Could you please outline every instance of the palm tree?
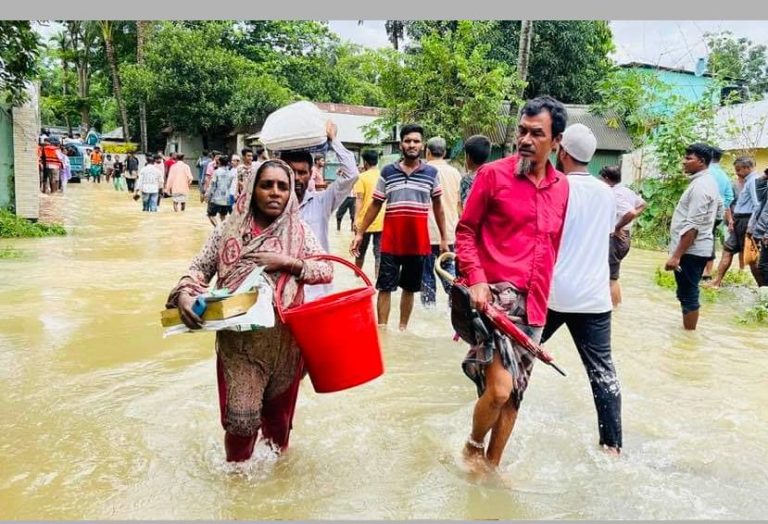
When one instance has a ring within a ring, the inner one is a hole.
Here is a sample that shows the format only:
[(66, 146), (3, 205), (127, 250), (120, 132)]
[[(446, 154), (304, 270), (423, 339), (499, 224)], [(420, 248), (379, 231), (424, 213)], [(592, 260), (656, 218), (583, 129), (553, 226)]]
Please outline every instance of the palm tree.
[[(62, 30), (55, 34), (52, 39), (58, 47), (58, 51), (57, 54), (61, 62), (62, 70), (62, 96), (66, 99), (68, 92), (68, 78), (70, 55), (67, 32)], [(68, 134), (72, 136), (72, 125), (69, 112), (65, 110), (64, 115), (65, 122), (68, 129)]]
[[(142, 66), (144, 62), (144, 48), (147, 32), (149, 22), (145, 21), (137, 21), (137, 62), (139, 66)], [(141, 150), (145, 152), (148, 150), (147, 125), (146, 106), (146, 102), (142, 99), (139, 105), (140, 129)]]
[(100, 28), (108, 62), (111, 72), (113, 83), (113, 89), (115, 97), (117, 101), (121, 116), (123, 133), (123, 137), (126, 142), (130, 141), (127, 114), (124, 100), (122, 94), (121, 87), (113, 41), (113, 37), (114, 21), (103, 20), (98, 22)]
[(517, 71), (518, 76), (521, 82), (519, 91), (510, 103), (509, 116), (510, 121), (507, 126), (503, 152), (504, 156), (511, 155), (514, 149), (516, 129), (516, 123), (514, 120), (518, 110), (516, 100), (522, 97), (525, 82), (527, 78), (530, 55), (531, 42), (533, 34), (533, 21), (524, 19), (521, 23), (521, 29), (519, 41)]
[(66, 41), (71, 51), (71, 56), (77, 72), (79, 107), (81, 115), (81, 124), (87, 129), (90, 125), (90, 86), (91, 64), (97, 42), (99, 32), (97, 27), (92, 21), (64, 21), (65, 29), (68, 37)]
[(385, 24), (385, 28), (389, 39), (393, 46), (395, 50), (399, 50), (399, 43), (404, 37), (405, 21), (399, 20), (387, 20)]

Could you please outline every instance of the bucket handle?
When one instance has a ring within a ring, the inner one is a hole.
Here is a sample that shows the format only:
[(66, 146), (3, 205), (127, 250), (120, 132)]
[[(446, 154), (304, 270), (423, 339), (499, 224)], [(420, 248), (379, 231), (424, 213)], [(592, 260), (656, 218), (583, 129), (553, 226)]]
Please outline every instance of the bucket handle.
[[(372, 282), (362, 270), (352, 263), (340, 257), (327, 254), (320, 254), (307, 257), (301, 260), (324, 260), (336, 262), (346, 266), (351, 269), (359, 276), (363, 279), (367, 287), (373, 287)], [(278, 280), (275, 290), (275, 298), (274, 302), (275, 308), (281, 323), (285, 323), (285, 309), (282, 305), (282, 295), (288, 279), (295, 276), (284, 272)], [(304, 283), (300, 281), (299, 289), (303, 288)]]

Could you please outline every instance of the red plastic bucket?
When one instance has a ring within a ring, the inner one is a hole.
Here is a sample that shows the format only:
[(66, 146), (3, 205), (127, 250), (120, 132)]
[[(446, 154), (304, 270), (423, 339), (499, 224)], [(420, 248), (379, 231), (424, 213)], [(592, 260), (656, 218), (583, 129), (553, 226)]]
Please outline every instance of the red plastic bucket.
[(315, 391), (319, 393), (335, 392), (357, 386), (380, 376), (384, 371), (379, 338), (372, 297), (375, 293), (374, 287), (364, 272), (346, 260), (330, 255), (315, 255), (308, 259), (335, 261), (352, 269), (365, 281), (366, 287), (338, 292), (298, 306), (286, 309), (282, 307), (282, 295), (286, 282), (292, 275), (284, 274), (278, 281), (275, 294), (275, 307), (280, 320), (287, 325), (294, 337), (305, 361)]

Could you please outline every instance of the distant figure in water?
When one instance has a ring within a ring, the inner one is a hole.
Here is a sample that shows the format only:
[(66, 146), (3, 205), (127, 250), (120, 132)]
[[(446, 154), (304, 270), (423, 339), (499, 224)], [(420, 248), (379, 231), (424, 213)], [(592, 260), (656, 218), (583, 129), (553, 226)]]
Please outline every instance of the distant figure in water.
[[(207, 291), (212, 278), (217, 275), (217, 286), (235, 290), (257, 266), (264, 266), (268, 279), (274, 284), (284, 272), (292, 275), (282, 296), (283, 306), (302, 304), (304, 299), (298, 283), (311, 284), (329, 283), (333, 276), (329, 263), (306, 258), (323, 252), (311, 229), (300, 219), (298, 200), (294, 191), (295, 179), (292, 169), (281, 160), (270, 160), (260, 166), (255, 176), (246, 180), (247, 186), (235, 205), (231, 216), (211, 234), (203, 248), (169, 296), (166, 307), (179, 307), (184, 324), (193, 330), (201, 327), (202, 319), (192, 311), (197, 296)], [(259, 435), (282, 450), (287, 448), (303, 365), (299, 350), (289, 330), (276, 318), (276, 327), (245, 332), (218, 331), (216, 337), (218, 390), (227, 461), (238, 462), (250, 458)]]
[(628, 187), (621, 185), (621, 171), (619, 166), (605, 166), (600, 171), (600, 178), (612, 189), (616, 202), (616, 221), (614, 230), (611, 234), (611, 243), (609, 256), (610, 284), (612, 303), (614, 307), (621, 303), (621, 288), (619, 283), (621, 262), (628, 255), (631, 245), (631, 224), (647, 206), (646, 202), (636, 193)]

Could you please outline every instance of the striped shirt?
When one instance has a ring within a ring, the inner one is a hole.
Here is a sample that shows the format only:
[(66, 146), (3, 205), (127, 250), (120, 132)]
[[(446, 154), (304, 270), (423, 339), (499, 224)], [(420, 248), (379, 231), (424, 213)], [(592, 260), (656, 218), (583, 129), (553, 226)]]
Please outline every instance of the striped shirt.
[(441, 197), (442, 191), (435, 167), (422, 162), (417, 169), (408, 175), (403, 172), (398, 161), (383, 167), (372, 198), (386, 203), (386, 207), (381, 244), (381, 252), (395, 255), (425, 255), (431, 253), (431, 248), (428, 229), (428, 217), (433, 198)]

